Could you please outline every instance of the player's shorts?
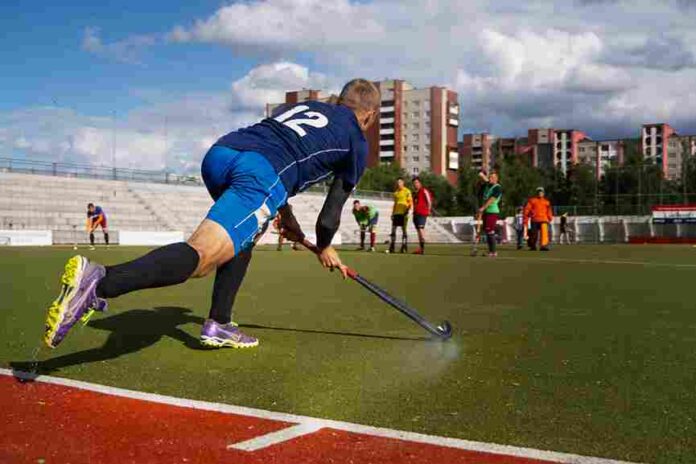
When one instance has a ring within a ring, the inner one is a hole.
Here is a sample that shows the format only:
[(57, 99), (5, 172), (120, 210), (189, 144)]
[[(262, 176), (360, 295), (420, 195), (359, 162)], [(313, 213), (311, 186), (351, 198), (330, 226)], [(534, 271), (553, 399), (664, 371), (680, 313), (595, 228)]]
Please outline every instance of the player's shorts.
[(395, 227), (406, 227), (407, 223), (407, 218), (409, 217), (405, 214), (393, 214), (392, 217), (392, 226)]
[(363, 230), (369, 229), (371, 232), (378, 224), (379, 216), (378, 212), (373, 218), (369, 219), (367, 223), (360, 224), (360, 228)]
[(226, 230), (235, 247), (235, 253), (248, 250), (254, 245), (256, 237), (264, 232), (272, 218), (276, 216), (278, 209), (286, 203), (288, 195), (282, 182), (272, 166), (263, 155), (255, 152), (242, 152), (221, 146), (213, 146), (204, 157), (202, 164), (202, 176), (207, 189), (215, 203), (209, 211), (206, 217), (220, 225)]
[(91, 227), (99, 226), (103, 229), (107, 229), (108, 225), (106, 216), (102, 216), (101, 218), (97, 216), (90, 218), (90, 221)]
[(416, 214), (414, 214), (413, 218), (413, 222), (416, 229), (424, 229), (426, 225), (427, 219), (428, 216), (424, 215)]
[(496, 232), (497, 227), (497, 223), (499, 216), (497, 213), (483, 213), (483, 222), (484, 230), (487, 234), (491, 234)]

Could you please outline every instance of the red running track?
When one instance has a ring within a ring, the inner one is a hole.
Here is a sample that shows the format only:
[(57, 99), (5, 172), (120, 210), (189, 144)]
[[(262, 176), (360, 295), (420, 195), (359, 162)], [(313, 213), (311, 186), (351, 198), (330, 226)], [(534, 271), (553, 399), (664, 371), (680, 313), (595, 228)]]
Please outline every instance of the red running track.
[(40, 382), (21, 383), (13, 377), (0, 374), (0, 410), (2, 414), (0, 429), (0, 462), (5, 463), (101, 463), (200, 462), (211, 463), (224, 462), (238, 464), (417, 463), (422, 464), (435, 463), (518, 464), (547, 463), (552, 461), (482, 452), (335, 429), (327, 427), (252, 451), (232, 450), (227, 446), (293, 427), (296, 423), (160, 403), (103, 393), (62, 385)]

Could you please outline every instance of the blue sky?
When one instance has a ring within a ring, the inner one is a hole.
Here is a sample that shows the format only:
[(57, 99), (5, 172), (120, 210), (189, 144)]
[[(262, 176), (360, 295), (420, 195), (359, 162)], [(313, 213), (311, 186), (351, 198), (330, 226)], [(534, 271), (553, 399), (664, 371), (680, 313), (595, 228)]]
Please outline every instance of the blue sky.
[(186, 22), (214, 11), (219, 1), (173, 2), (160, 0), (134, 1), (70, 1), (40, 2), (23, 0), (0, 3), (0, 27), (4, 37), (0, 44), (0, 54), (7, 65), (0, 75), (0, 110), (10, 110), (27, 106), (58, 105), (97, 115), (108, 115), (111, 111), (122, 112), (139, 104), (138, 90), (156, 89), (166, 93), (224, 90), (232, 79), (239, 76), (252, 67), (253, 60), (235, 57), (226, 47), (194, 44), (176, 47), (159, 44), (142, 51), (133, 63), (125, 63), (110, 56), (99, 56), (87, 52), (80, 47), (86, 28), (98, 28), (104, 41), (109, 42), (140, 34), (165, 34), (171, 25)]
[(109, 165), (113, 149), (119, 166), (157, 169), (196, 170), (204, 150), (220, 135), (261, 118), (265, 103), (281, 100), (285, 91), (306, 87), (335, 91), (349, 78), (404, 78), (418, 86), (444, 85), (458, 92), (462, 109), (461, 130), (470, 132), (485, 131), (501, 136), (520, 136), (530, 127), (578, 128), (595, 138), (636, 136), (643, 122), (669, 121), (679, 132), (696, 134), (696, 4), (687, 0), (528, 0), (246, 0), (240, 3), (221, 0), (22, 1), (0, 1), (0, 62), (0, 155)]

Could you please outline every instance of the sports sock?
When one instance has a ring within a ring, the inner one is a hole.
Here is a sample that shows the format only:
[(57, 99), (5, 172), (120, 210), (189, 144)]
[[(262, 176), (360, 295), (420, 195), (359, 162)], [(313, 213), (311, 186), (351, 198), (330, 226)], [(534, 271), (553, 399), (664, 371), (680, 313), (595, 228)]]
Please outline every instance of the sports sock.
[(192, 275), (199, 263), (199, 256), (197, 251), (186, 242), (180, 242), (158, 248), (143, 256), (132, 261), (117, 265), (106, 267), (106, 275), (99, 283), (97, 287), (97, 296), (104, 298), (113, 298), (136, 290), (169, 286), (184, 282)]
[(496, 251), (496, 238), (494, 233), (487, 233), (487, 241), (490, 254), (491, 253), (495, 253)]
[(245, 276), (252, 255), (251, 250), (241, 253), (217, 269), (214, 284), (209, 318), (214, 320), (220, 324), (226, 324), (232, 321), (232, 308), (238, 291)]
[(375, 247), (376, 239), (376, 234), (375, 232), (371, 232), (370, 235), (370, 247), (373, 248)]
[(390, 237), (390, 247), (389, 249), (392, 253), (393, 252), (395, 248), (396, 234), (396, 226), (395, 228), (393, 225), (392, 230)]
[(90, 233), (89, 236), (90, 242), (93, 247), (95, 243), (95, 238), (93, 233)]
[(402, 230), (402, 250), (406, 250), (407, 248), (407, 240), (408, 240), (406, 231), (405, 226)]
[(364, 248), (365, 244), (365, 236), (366, 234), (364, 230), (361, 230), (360, 233), (360, 244), (361, 248)]
[(425, 246), (425, 242), (424, 240), (420, 240), (419, 242), (421, 250), (424, 251)]
[(109, 235), (108, 233), (104, 233), (104, 238), (106, 245), (109, 245)]

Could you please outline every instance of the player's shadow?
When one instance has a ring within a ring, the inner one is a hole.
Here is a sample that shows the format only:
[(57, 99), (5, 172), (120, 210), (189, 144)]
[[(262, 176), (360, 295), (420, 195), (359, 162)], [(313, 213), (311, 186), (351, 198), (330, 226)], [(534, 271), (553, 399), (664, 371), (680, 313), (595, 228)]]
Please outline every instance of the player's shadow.
[(11, 366), (16, 373), (16, 377), (27, 377), (26, 372), (35, 372), (34, 376), (56, 372), (63, 368), (75, 365), (105, 361), (139, 351), (155, 344), (164, 337), (170, 337), (179, 341), (191, 349), (204, 349), (197, 338), (183, 330), (179, 326), (189, 323), (203, 324), (204, 319), (198, 316), (192, 315), (190, 309), (177, 307), (157, 307), (151, 310), (137, 309), (90, 321), (89, 327), (110, 332), (106, 342), (100, 347), (72, 353), (51, 358), (37, 363), (29, 362), (10, 362)]
[(422, 337), (415, 336), (411, 337), (407, 336), (394, 336), (390, 335), (368, 334), (352, 332), (333, 331), (306, 329), (288, 328), (264, 325), (250, 324), (245, 324), (243, 323), (238, 325), (243, 328), (290, 332), (299, 333), (315, 334), (343, 336), (362, 338), (371, 338), (391, 340), (424, 341), (432, 340), (432, 337)]

